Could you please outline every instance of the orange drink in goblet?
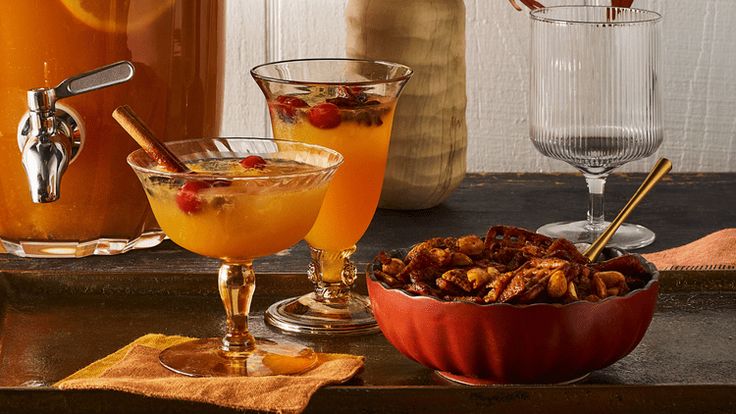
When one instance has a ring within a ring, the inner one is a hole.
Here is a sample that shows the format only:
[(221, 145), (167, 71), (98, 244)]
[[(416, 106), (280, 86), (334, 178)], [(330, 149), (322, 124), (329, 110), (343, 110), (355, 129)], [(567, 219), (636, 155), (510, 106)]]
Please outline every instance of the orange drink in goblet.
[(268, 308), (265, 321), (287, 331), (318, 334), (365, 333), (378, 330), (366, 297), (350, 292), (356, 278), (356, 270), (350, 259), (356, 244), (368, 228), (378, 204), (387, 158), (394, 112), (400, 92), (412, 73), (411, 69), (403, 65), (385, 62), (347, 59), (314, 59), (270, 63), (253, 68), (251, 74), (265, 94), (270, 111), (273, 133), (276, 138), (300, 141), (329, 147), (342, 153), (346, 160), (331, 183), (315, 225), (305, 238), (310, 247), (312, 258), (308, 273), (315, 286), (313, 293), (282, 301)]
[(293, 343), (279, 343), (266, 339), (255, 338), (248, 332), (248, 314), (255, 285), (255, 276), (252, 266), (253, 259), (275, 253), (296, 243), (309, 231), (317, 217), (330, 180), (343, 159), (339, 153), (323, 147), (295, 142), (250, 138), (213, 138), (177, 142), (166, 145), (195, 173), (175, 173), (162, 171), (142, 149), (133, 153), (127, 158), (145, 189), (152, 211), (164, 231), (176, 243), (194, 253), (223, 260), (219, 272), (219, 291), (227, 313), (227, 332), (224, 338), (199, 339), (168, 348), (161, 353), (160, 361), (171, 370), (192, 376), (260, 376), (290, 374), (307, 370), (316, 363), (316, 356), (311, 349)]

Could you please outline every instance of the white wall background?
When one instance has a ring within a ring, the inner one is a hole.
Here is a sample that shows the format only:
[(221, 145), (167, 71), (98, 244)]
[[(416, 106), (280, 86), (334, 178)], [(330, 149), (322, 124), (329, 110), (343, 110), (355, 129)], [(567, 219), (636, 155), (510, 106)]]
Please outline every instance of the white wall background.
[[(656, 10), (663, 14), (664, 87), (666, 119), (665, 141), (657, 154), (649, 159), (631, 163), (622, 171), (646, 171), (660, 155), (673, 160), (676, 171), (704, 172), (721, 171), (736, 171), (736, 0), (635, 0), (635, 6)], [(575, 171), (564, 163), (547, 159), (536, 152), (528, 139), (527, 126), (527, 108), (529, 24), (527, 15), (515, 11), (506, 0), (466, 0), (467, 69), (468, 170), (472, 172), (530, 172)], [(263, 97), (249, 75), (249, 69), (257, 64), (274, 60), (309, 57), (345, 56), (345, 24), (343, 16), (346, 0), (226, 0), (226, 55), (223, 134), (270, 135)], [(547, 0), (542, 3), (561, 3), (565, 0)], [(396, 9), (400, 12), (402, 2), (396, 1)]]

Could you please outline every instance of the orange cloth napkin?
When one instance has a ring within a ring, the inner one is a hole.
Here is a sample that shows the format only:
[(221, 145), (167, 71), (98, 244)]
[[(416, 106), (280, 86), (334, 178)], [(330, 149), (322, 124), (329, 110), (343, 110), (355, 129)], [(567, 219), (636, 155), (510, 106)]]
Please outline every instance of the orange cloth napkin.
[(364, 364), (364, 357), (339, 354), (318, 354), (319, 360), (317, 367), (300, 375), (265, 377), (203, 377), (195, 378), (178, 375), (161, 366), (158, 360), (159, 351), (167, 347), (193, 338), (150, 334), (140, 338), (117, 352), (93, 363), (56, 384), (59, 389), (109, 389), (160, 398), (203, 402), (236, 409), (265, 411), (279, 413), (300, 413), (305, 409), (312, 395), (322, 386), (345, 382), (361, 370)]
[(658, 269), (665, 270), (675, 267), (707, 266), (711, 267), (724, 266), (736, 266), (736, 228), (729, 228), (718, 231), (685, 245), (654, 253), (644, 254), (643, 257), (655, 264)]

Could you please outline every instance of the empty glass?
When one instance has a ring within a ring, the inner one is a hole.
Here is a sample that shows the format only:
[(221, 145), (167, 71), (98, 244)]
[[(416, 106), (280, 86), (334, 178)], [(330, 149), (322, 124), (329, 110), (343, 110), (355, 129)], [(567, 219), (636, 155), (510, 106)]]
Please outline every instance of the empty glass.
[[(606, 178), (612, 170), (628, 162), (648, 157), (656, 151), (663, 139), (660, 82), (661, 67), (660, 57), (661, 17), (657, 12), (634, 9), (598, 6), (559, 6), (531, 11), (531, 66), (529, 118), (531, 139), (536, 148), (546, 156), (566, 162), (580, 170), (586, 178), (589, 191), (588, 219), (584, 221), (551, 223), (539, 228), (538, 232), (549, 236), (566, 238), (576, 242), (591, 242), (605, 229), (603, 196)], [(623, 224), (609, 244), (626, 249), (640, 248), (653, 242), (655, 237), (652, 231), (640, 225)]]

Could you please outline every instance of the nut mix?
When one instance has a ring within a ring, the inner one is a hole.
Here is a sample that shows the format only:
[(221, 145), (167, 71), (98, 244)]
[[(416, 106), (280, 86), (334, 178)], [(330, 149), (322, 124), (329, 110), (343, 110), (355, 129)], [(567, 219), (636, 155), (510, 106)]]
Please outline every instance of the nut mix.
[(630, 291), (644, 286), (651, 277), (649, 271), (635, 255), (625, 255), (598, 263), (592, 263), (576, 249), (570, 241), (563, 239), (553, 239), (524, 229), (508, 226), (494, 226), (489, 229), (484, 240), (475, 235), (459, 237), (433, 238), (415, 245), (403, 259), (391, 256), (385, 252), (378, 253), (380, 268), (374, 267), (375, 276), (393, 288), (401, 288), (414, 294), (432, 296), (449, 301), (458, 300), (481, 304), (488, 303), (528, 304), (533, 303), (568, 303), (580, 300), (597, 301), (610, 296), (622, 296)]

